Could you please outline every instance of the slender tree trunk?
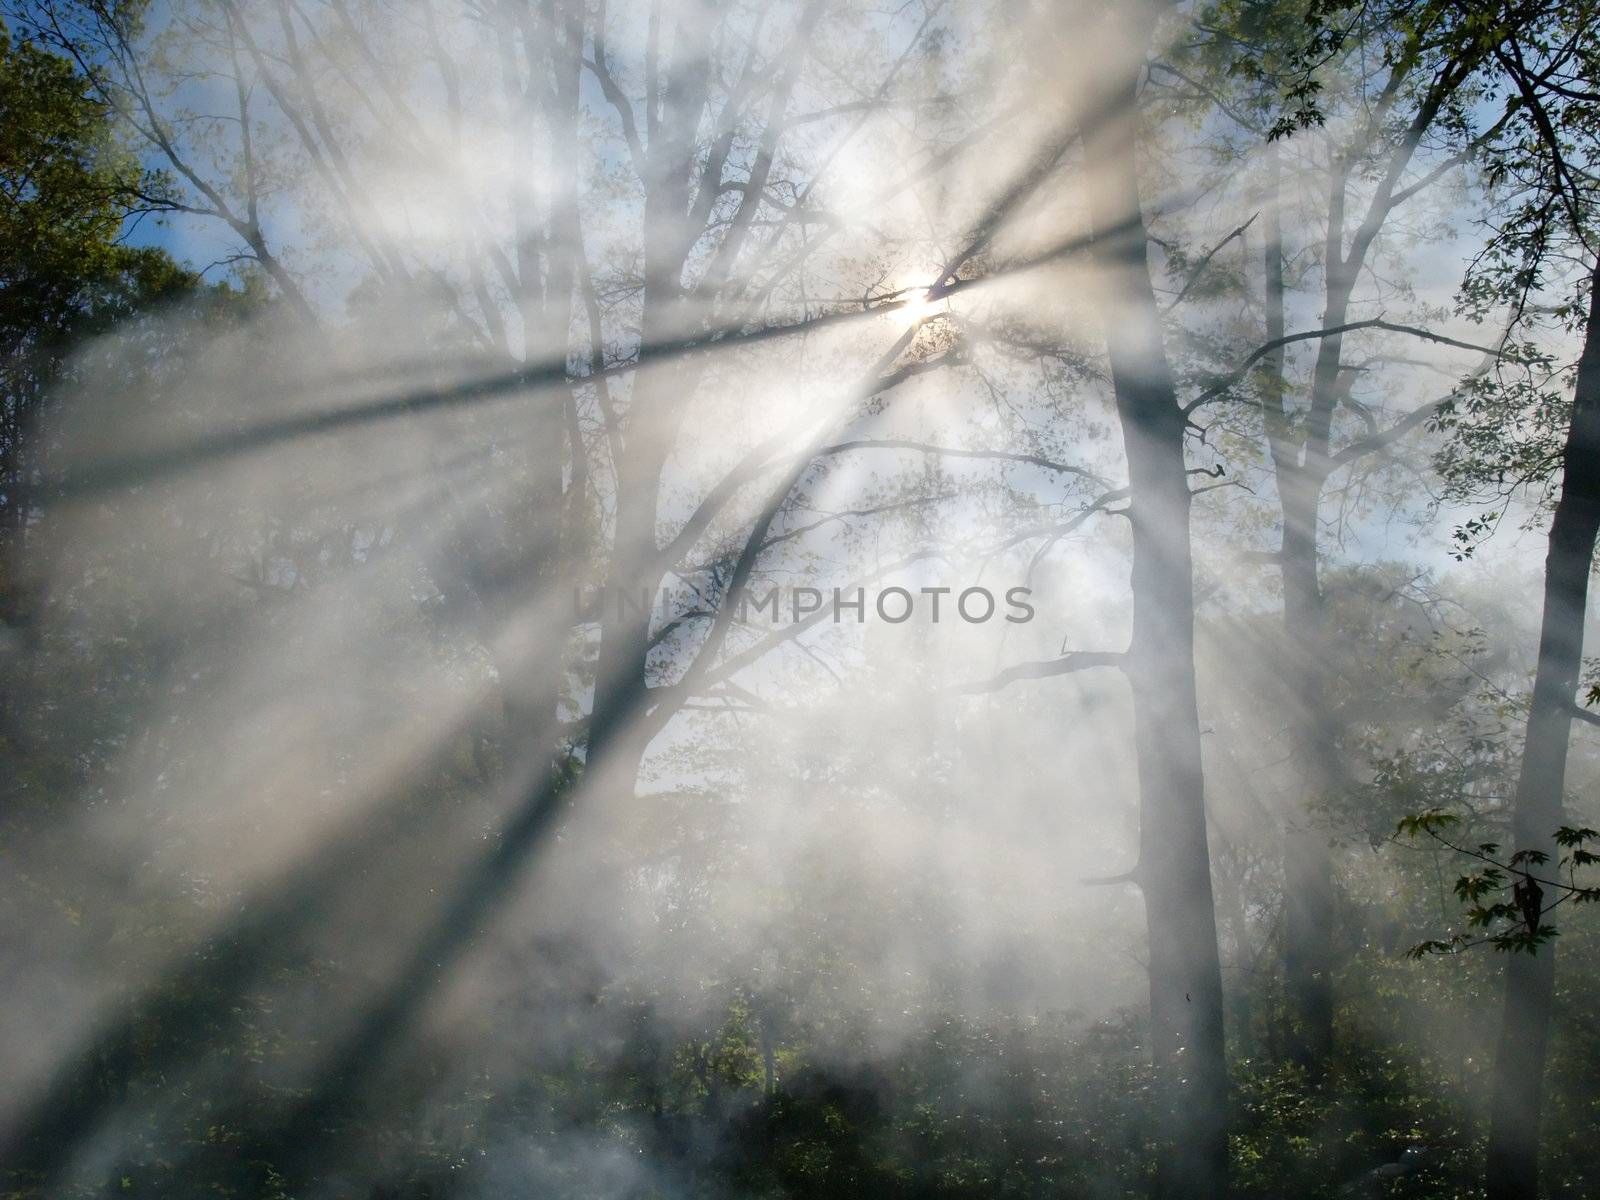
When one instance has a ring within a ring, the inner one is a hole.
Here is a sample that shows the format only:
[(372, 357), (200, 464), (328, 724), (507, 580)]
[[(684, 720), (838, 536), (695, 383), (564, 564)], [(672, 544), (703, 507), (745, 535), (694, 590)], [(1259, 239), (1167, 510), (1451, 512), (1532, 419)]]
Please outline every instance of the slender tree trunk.
[[(1337, 720), (1327, 701), (1327, 663), (1317, 541), (1321, 494), (1334, 464), (1330, 455), (1332, 422), (1347, 387), (1339, 333), (1321, 338), (1304, 426), (1296, 429), (1284, 417), (1281, 354), (1274, 363), (1278, 386), (1268, 405), (1269, 437), (1283, 516), (1283, 539), (1280, 552), (1286, 632), (1294, 651), (1289, 673), (1299, 709), (1292, 732), (1301, 777), (1300, 802), (1290, 817), (1285, 840), (1285, 976), (1290, 1005), (1289, 1054), (1315, 1079), (1323, 1073), (1333, 1045), (1333, 862), (1326, 835), (1317, 829), (1317, 805), (1345, 784)], [(1473, 51), (1433, 77), (1405, 132), (1388, 153), (1386, 166), (1363, 213), (1349, 214), (1349, 181), (1361, 158), (1357, 151), (1332, 149), (1324, 250), (1324, 327), (1345, 325), (1356, 281), (1374, 241), (1398, 202), (1396, 188), (1422, 140), (1453, 91), (1469, 76), (1482, 51)], [(1282, 335), (1282, 258), (1275, 205), (1270, 213), (1267, 277), (1269, 337)], [(1418, 45), (1412, 43), (1388, 71), (1394, 87), (1417, 66)]]
[(1133, 615), (1127, 673), (1132, 689), (1140, 796), (1140, 859), (1137, 875), (1144, 897), (1148, 930), (1153, 1062), (1156, 1086), (1158, 1152), (1155, 1194), (1163, 1200), (1212, 1200), (1227, 1193), (1226, 1074), (1221, 976), (1208, 844), (1194, 662), (1194, 622), (1189, 487), (1184, 451), (1186, 417), (1179, 405), (1149, 271), (1136, 165), (1137, 80), (1141, 54), (1109, 99), (1107, 116), (1085, 132), (1085, 153), (1098, 259), (1112, 292), (1107, 339), (1114, 391), (1125, 444), (1131, 492)]
[[(630, 402), (622, 456), (617, 465), (614, 541), (600, 621), (601, 640), (596, 671), (596, 692), (623, 692), (646, 685), (652, 613), (662, 579), (657, 531), (661, 477), (684, 416), (694, 368), (680, 363), (654, 363), (642, 352)], [(683, 278), (686, 260), (698, 230), (691, 229), (691, 182), (699, 129), (709, 93), (709, 32), (715, 14), (704, 5), (688, 5), (671, 38), (671, 60), (658, 87), (646, 86), (648, 143), (645, 153), (641, 345), (658, 345), (688, 333)], [(604, 786), (632, 789), (653, 731), (641, 721), (629, 729), (613, 730)], [(652, 29), (653, 46), (661, 34)]]
[(1283, 584), (1284, 621), (1291, 657), (1288, 674), (1294, 689), (1293, 735), (1301, 795), (1285, 829), (1284, 860), (1285, 886), (1284, 969), (1291, 1017), (1288, 1032), (1288, 1054), (1314, 1081), (1323, 1075), (1332, 1049), (1333, 1005), (1332, 977), (1334, 888), (1331, 855), (1326, 834), (1319, 826), (1316, 807), (1336, 785), (1339, 774), (1337, 736), (1327, 702), (1322, 600), (1316, 534), (1322, 480), (1318, 473), (1301, 470), (1278, 475), (1284, 521), (1280, 566)]
[[(627, 446), (617, 472), (617, 494), (611, 564), (601, 598), (600, 641), (596, 672), (596, 695), (621, 693), (646, 686), (651, 618), (662, 576), (655, 565), (659, 550), (656, 534), (659, 491), (665, 456), (657, 450), (639, 409), (670, 401), (643, 371), (635, 381), (633, 420), (628, 431)], [(606, 786), (632, 789), (650, 739), (643, 722), (614, 731), (605, 764)], [(598, 766), (591, 737), (589, 764)]]
[[(1284, 970), (1289, 1012), (1287, 1054), (1315, 1081), (1323, 1074), (1333, 1046), (1333, 871), (1326, 835), (1317, 827), (1316, 808), (1340, 780), (1337, 730), (1326, 700), (1326, 661), (1318, 536), (1321, 495), (1328, 473), (1331, 426), (1340, 386), (1342, 341), (1337, 335), (1321, 340), (1306, 422), (1299, 426), (1287, 417), (1282, 350), (1263, 362), (1267, 429), (1282, 517), (1282, 534), (1278, 555), (1288, 658), (1284, 668), (1296, 705), (1290, 728), (1300, 792), (1286, 819), (1284, 834)], [(1355, 268), (1343, 252), (1345, 167), (1336, 163), (1331, 187), (1325, 253), (1327, 275), (1324, 325), (1345, 323)], [(1278, 208), (1278, 159), (1275, 147), (1270, 154), (1264, 266), (1267, 340), (1285, 335), (1283, 255)]]
[[(1539, 850), (1555, 858), (1554, 834), (1563, 818), (1563, 792), (1570, 723), (1580, 671), (1589, 578), (1600, 518), (1600, 270), (1593, 277), (1584, 345), (1578, 371), (1574, 407), (1564, 450), (1562, 491), (1552, 519), (1547, 555), (1542, 626), (1536, 674), (1513, 818), (1513, 837), (1517, 850)], [(1555, 977), (1555, 946), (1547, 945), (1536, 954), (1513, 954), (1507, 961), (1505, 997), (1495, 1069), (1486, 1178), (1488, 1200), (1535, 1200), (1538, 1193), (1538, 1142), (1543, 1083)]]
[(1219, 868), (1217, 875), (1219, 917), (1228, 934), (1232, 959), (1229, 968), (1241, 977), (1241, 983), (1225, 996), (1229, 1014), (1227, 1037), (1236, 1054), (1249, 1058), (1254, 1052), (1254, 1011), (1249, 976), (1255, 955), (1251, 947), (1250, 925), (1245, 906), (1241, 876), (1225, 846), (1219, 846), (1216, 851)]
[[(557, 613), (569, 574), (563, 544), (565, 469), (568, 453), (575, 464), (584, 453), (583, 445), (566, 437), (570, 385), (541, 388), (534, 393), (527, 523), (528, 581), (535, 599), (551, 598), (538, 609)], [(529, 362), (566, 360), (570, 349), (576, 268), (571, 230), (576, 220), (576, 198), (568, 192), (552, 201), (541, 286), (537, 286), (538, 261), (523, 237), (523, 271), (533, 271), (536, 278), (523, 280), (525, 295), (522, 306), (524, 356)], [(574, 160), (582, 47), (582, 26), (554, 4), (547, 6), (544, 31), (523, 27), (529, 92), (547, 92), (549, 140), (547, 152), (553, 178), (561, 178), (556, 165)], [(535, 754), (552, 753), (564, 673), (564, 626), (551, 621), (539, 652), (520, 664), (515, 680), (504, 680), (509, 734), (514, 740), (530, 738)], [(548, 81), (540, 79), (541, 69), (548, 69)], [(534, 40), (542, 31), (546, 45)]]
[[(657, 532), (662, 475), (684, 406), (678, 385), (683, 373), (676, 364), (650, 365), (646, 358), (635, 377), (622, 458), (617, 465), (614, 538), (599, 622), (601, 637), (596, 673), (596, 694), (622, 692), (647, 686), (652, 615), (662, 581)], [(642, 340), (647, 346), (679, 333), (674, 322), (680, 305), (682, 258), (654, 263), (648, 250)], [(631, 728), (615, 730), (605, 768), (607, 786), (632, 789), (653, 731), (638, 721)], [(652, 220), (647, 204), (647, 227)]]

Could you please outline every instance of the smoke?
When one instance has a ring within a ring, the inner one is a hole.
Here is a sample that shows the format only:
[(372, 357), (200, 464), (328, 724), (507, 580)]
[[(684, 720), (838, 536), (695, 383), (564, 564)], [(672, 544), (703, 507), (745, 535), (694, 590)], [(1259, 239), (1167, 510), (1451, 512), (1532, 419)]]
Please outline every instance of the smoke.
[[(1078, 131), (1107, 117), (1109, 86), (1134, 53), (1091, 11), (961, 3), (903, 7), (659, 6), (295, 6), (175, 5), (133, 47), (172, 78), (161, 117), (225, 211), (261, 241), (253, 256), (281, 297), (168, 309), (81, 349), (38, 435), (47, 452), (24, 562), (41, 604), (13, 663), (30, 769), (5, 838), (8, 1001), (0, 1049), (13, 1071), (0, 1122), (30, 1147), (48, 1195), (125, 1185), (190, 1195), (243, 1171), (267, 1194), (352, 1196), (428, 1164), (441, 1194), (688, 1195), (772, 1088), (839, 1088), (841, 1108), (894, 1087), (889, 1063), (973, 1020), (1017, 1031), (994, 1071), (1077, 1070), (1089, 1045), (1134, 1063), (1146, 990), (1130, 701), (1113, 659), (1129, 642), (1127, 486), (1100, 343), (1119, 302), (1091, 266)], [(1191, 459), (1220, 489), (1197, 502), (1205, 743), (1219, 858), (1267, 895), (1223, 902), (1228, 945), (1263, 937), (1291, 714), (1268, 570), (1244, 556), (1271, 548), (1271, 486), (1248, 409), (1228, 407)], [(1229, 281), (1252, 280), (1260, 244), (1228, 232), (1261, 210), (1254, 160), (1201, 171), (1202, 133), (1157, 110), (1149, 213), (1213, 260), (1153, 247), (1190, 395), (1213, 387), (1249, 325)], [(1370, 566), (1395, 551), (1371, 512), (1427, 508), (1381, 471), (1362, 477), (1339, 520)], [(1410, 410), (1430, 372), (1464, 370), (1461, 350), (1434, 349), (1354, 417)], [(640, 622), (640, 580), (650, 609), (632, 691), (616, 688), (604, 656)], [(1002, 1110), (1016, 1093), (979, 1071), (966, 1081), (974, 1110)], [(967, 620), (956, 598), (979, 586), (1000, 601), (993, 619)], [(911, 620), (890, 621), (874, 600), (896, 587), (915, 604)], [(575, 1074), (605, 1080), (614, 1108), (572, 1089)], [(124, 103), (135, 95), (112, 57), (98, 65)], [(1103, 1080), (1057, 1081), (1088, 1108)], [(790, 605), (800, 588), (827, 599), (812, 615)], [(776, 588), (776, 620), (752, 607)]]

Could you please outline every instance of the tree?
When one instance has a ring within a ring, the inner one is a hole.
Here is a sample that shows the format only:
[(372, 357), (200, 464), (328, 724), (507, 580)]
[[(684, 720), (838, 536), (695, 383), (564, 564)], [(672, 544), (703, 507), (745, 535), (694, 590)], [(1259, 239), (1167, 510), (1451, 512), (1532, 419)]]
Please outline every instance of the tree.
[(1149, 942), (1150, 1003), (1158, 1130), (1157, 1197), (1219, 1197), (1227, 1192), (1227, 1087), (1221, 978), (1207, 830), (1195, 672), (1193, 574), (1190, 534), (1191, 487), (1185, 452), (1188, 420), (1178, 398), (1150, 276), (1138, 165), (1138, 85), (1145, 42), (1162, 7), (1140, 5), (1113, 16), (1114, 44), (1129, 64), (1107, 84), (1106, 113), (1083, 133), (1089, 207), (1095, 232), (1095, 256), (1108, 276), (1116, 317), (1106, 326), (1107, 347), (1128, 469), (1133, 546), (1131, 585), (1134, 607), (1126, 671), (1133, 697), (1140, 794), (1140, 851), (1135, 876), (1144, 898)]
[(124, 237), (127, 220), (146, 211), (141, 195), (151, 183), (116, 132), (109, 113), (90, 96), (71, 63), (0, 29), (0, 105), (8, 115), (0, 141), (0, 185), (5, 195), (0, 214), (0, 531), (0, 556), (9, 562), (20, 552), (29, 517), (22, 490), (37, 479), (27, 436), (49, 389), (75, 344), (148, 304), (192, 290), (198, 280), (159, 249), (127, 246)]
[(1446, 477), (1459, 495), (1506, 494), (1526, 487), (1552, 493), (1555, 474), (1561, 478), (1549, 528), (1538, 657), (1512, 817), (1512, 881), (1520, 915), (1530, 935), (1508, 958), (1492, 1099), (1486, 1182), (1490, 1200), (1533, 1200), (1539, 1193), (1539, 1131), (1555, 981), (1555, 949), (1542, 934), (1541, 917), (1560, 897), (1543, 895), (1529, 869), (1558, 859), (1570, 726), (1576, 709), (1589, 584), (1600, 517), (1600, 257), (1596, 250), (1594, 175), (1600, 114), (1588, 85), (1595, 77), (1597, 12), (1586, 3), (1509, 7), (1485, 35), (1516, 117), (1490, 166), (1490, 179), (1505, 206), (1489, 219), (1492, 239), (1473, 265), (1462, 293), (1469, 311), (1509, 310), (1514, 328), (1538, 320), (1541, 297), (1555, 295), (1554, 315), (1583, 330), (1569, 403), (1551, 389), (1561, 376), (1529, 368), (1500, 387), (1486, 385), (1447, 410), (1443, 421), (1455, 436), (1440, 460)]
[[(145, 193), (155, 185), (117, 134), (108, 112), (91, 98), (71, 63), (0, 28), (0, 109), (8, 115), (0, 135), (0, 431), (0, 625), (21, 631), (33, 620), (39, 597), (26, 565), (30, 527), (40, 518), (43, 458), (35, 433), (53, 389), (65, 383), (72, 353), (92, 337), (156, 305), (196, 294), (201, 281), (159, 248), (127, 245), (128, 222), (146, 213)], [(10, 742), (22, 737), (19, 687), (0, 686), (0, 735)]]
[[(1420, 404), (1389, 418), (1359, 391), (1364, 374), (1391, 388), (1388, 375), (1370, 370), (1392, 357), (1381, 350), (1356, 361), (1350, 351), (1370, 337), (1434, 339), (1427, 315), (1409, 325), (1357, 319), (1375, 301), (1386, 304), (1400, 288), (1389, 286), (1379, 265), (1385, 258), (1403, 270), (1405, 259), (1390, 242), (1392, 226), (1480, 156), (1508, 117), (1481, 132), (1474, 127), (1489, 45), (1466, 35), (1466, 16), (1452, 6), (1405, 2), (1375, 6), (1324, 4), (1302, 13), (1271, 3), (1218, 5), (1197, 45), (1163, 71), (1249, 137), (1257, 162), (1254, 195), (1261, 232), (1261, 309), (1264, 339), (1249, 352), (1252, 414), (1259, 412), (1279, 527), (1279, 546), (1267, 556), (1280, 577), (1290, 735), (1299, 787), (1284, 817), (1284, 962), (1290, 1055), (1314, 1081), (1325, 1071), (1333, 1048), (1335, 876), (1324, 808), (1354, 782), (1333, 697), (1338, 673), (1327, 635), (1322, 583), (1327, 500), (1336, 478), (1380, 471), (1396, 446), (1431, 421), (1440, 402)], [(1312, 281), (1320, 330), (1289, 330), (1296, 285)], [(1312, 362), (1298, 369), (1290, 354), (1302, 342), (1316, 347)], [(1311, 214), (1303, 233), (1298, 198), (1308, 195)], [(1249, 236), (1243, 225), (1229, 237)]]

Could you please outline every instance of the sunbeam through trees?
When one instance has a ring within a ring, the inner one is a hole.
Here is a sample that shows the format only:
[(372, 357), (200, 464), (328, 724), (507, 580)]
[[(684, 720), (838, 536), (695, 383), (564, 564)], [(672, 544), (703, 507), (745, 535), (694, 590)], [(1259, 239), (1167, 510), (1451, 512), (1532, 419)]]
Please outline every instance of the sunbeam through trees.
[(0, 1062), (0, 1197), (287, 1200), (1014, 1198), (1591, 1197), (1597, 1183), (1600, 666), (1584, 656), (1600, 501), (1600, 6), (1577, 0), (905, 0), (0, 0)]

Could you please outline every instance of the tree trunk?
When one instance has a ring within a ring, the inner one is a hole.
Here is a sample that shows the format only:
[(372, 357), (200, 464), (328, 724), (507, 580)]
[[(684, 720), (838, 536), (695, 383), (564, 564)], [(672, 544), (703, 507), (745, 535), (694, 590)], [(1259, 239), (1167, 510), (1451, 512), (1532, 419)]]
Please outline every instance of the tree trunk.
[(1137, 876), (1144, 897), (1148, 930), (1152, 1052), (1156, 1088), (1158, 1152), (1154, 1194), (1164, 1200), (1212, 1200), (1226, 1193), (1226, 1072), (1221, 978), (1206, 821), (1194, 659), (1194, 621), (1189, 486), (1184, 453), (1186, 418), (1178, 402), (1147, 262), (1147, 238), (1140, 207), (1136, 159), (1137, 80), (1141, 54), (1110, 96), (1106, 115), (1085, 131), (1084, 144), (1097, 258), (1111, 290), (1107, 342), (1116, 402), (1125, 444), (1131, 493), (1133, 614), (1127, 673), (1132, 689), (1140, 796), (1140, 858)]
[[(1324, 1073), (1333, 1045), (1332, 939), (1333, 871), (1326, 835), (1317, 827), (1316, 806), (1336, 787), (1341, 776), (1336, 725), (1326, 700), (1326, 656), (1318, 536), (1321, 495), (1328, 476), (1332, 419), (1339, 400), (1343, 338), (1335, 335), (1321, 339), (1306, 422), (1300, 427), (1287, 417), (1282, 349), (1265, 360), (1267, 432), (1283, 520), (1278, 560), (1283, 592), (1283, 616), (1288, 657), (1283, 669), (1295, 703), (1289, 731), (1299, 778), (1299, 794), (1285, 821), (1283, 962), (1288, 1005), (1287, 1054), (1316, 1082)], [(1334, 164), (1325, 245), (1325, 327), (1345, 323), (1357, 264), (1343, 255), (1346, 166)], [(1265, 260), (1266, 333), (1269, 341), (1285, 336), (1283, 254), (1278, 213), (1278, 159), (1275, 147), (1269, 158), (1271, 196), (1267, 206)]]
[[(1562, 491), (1552, 519), (1547, 555), (1542, 626), (1534, 687), (1513, 817), (1513, 838), (1517, 850), (1537, 850), (1555, 857), (1554, 833), (1561, 824), (1570, 721), (1579, 677), (1590, 570), (1600, 521), (1600, 270), (1593, 277), (1584, 346), (1578, 370), (1574, 407), (1564, 450)], [(1538, 1140), (1544, 1070), (1554, 988), (1555, 946), (1547, 945), (1536, 954), (1514, 953), (1507, 962), (1506, 987), (1494, 1080), (1486, 1178), (1488, 1200), (1535, 1200), (1538, 1192)]]
[[(556, 752), (568, 625), (561, 619), (570, 571), (570, 529), (564, 529), (564, 508), (570, 501), (564, 475), (570, 461), (576, 483), (585, 447), (568, 433), (569, 383), (539, 385), (527, 395), (525, 442), (528, 448), (524, 487), (504, 514), (491, 501), (478, 506), (480, 526), (465, 569), (477, 597), (482, 638), (495, 663), (504, 711), (503, 752), (514, 763), (546, 758)], [(580, 12), (572, 0), (546, 4), (542, 22), (529, 11), (499, 30), (506, 42), (508, 98), (523, 105), (516, 155), (531, 162), (542, 153), (553, 178), (559, 178), (558, 165), (575, 160), (583, 31)], [(569, 357), (576, 268), (575, 252), (576, 198), (569, 191), (554, 198), (547, 222), (541, 220), (533, 195), (521, 190), (515, 194), (517, 300), (522, 364), (562, 363)], [(511, 47), (520, 41), (525, 78), (517, 75)], [(522, 636), (529, 621), (538, 621), (535, 639)], [(549, 127), (542, 142), (534, 136), (542, 123)]]
[[(528, 582), (539, 613), (558, 613), (569, 572), (563, 541), (565, 463), (571, 461), (574, 481), (585, 446), (569, 434), (566, 412), (573, 401), (570, 383), (558, 386), (540, 388), (533, 395), (533, 433), (528, 474)], [(573, 255), (576, 197), (566, 193), (553, 204), (542, 287), (532, 278), (523, 278), (523, 356), (527, 362), (564, 362), (570, 353), (576, 264)], [(524, 654), (514, 678), (502, 678), (509, 738), (543, 756), (553, 751), (565, 668), (565, 622), (551, 621), (536, 654)], [(549, 162), (552, 168), (576, 155), (579, 74), (582, 68), (582, 26), (563, 6), (559, 18), (552, 5), (546, 32), (549, 61)], [(523, 44), (532, 92), (541, 61), (535, 30), (524, 27)], [(523, 269), (539, 274), (537, 265), (527, 261)], [(526, 604), (527, 591), (511, 597)]]
[(1336, 733), (1326, 698), (1323, 610), (1316, 536), (1322, 479), (1303, 468), (1279, 475), (1284, 524), (1281, 558), (1285, 631), (1290, 648), (1288, 676), (1294, 690), (1293, 741), (1299, 774), (1300, 798), (1286, 825), (1284, 851), (1284, 973), (1289, 1007), (1288, 1054), (1315, 1081), (1323, 1076), (1332, 1047), (1333, 871), (1327, 836), (1319, 827), (1316, 807), (1335, 786), (1340, 774)]
[[(698, 232), (691, 219), (692, 183), (698, 135), (709, 93), (710, 30), (715, 14), (707, 5), (686, 5), (673, 31), (670, 60), (658, 90), (647, 86), (648, 140), (644, 160), (643, 277), (640, 356), (631, 394), (621, 462), (617, 462), (614, 542), (600, 616), (600, 643), (596, 672), (596, 695), (646, 688), (652, 613), (663, 578), (657, 536), (660, 486), (665, 466), (685, 415), (696, 369), (688, 364), (652, 362), (649, 349), (688, 334), (691, 315), (685, 301), (685, 264)], [(602, 788), (631, 792), (654, 729), (638, 721), (631, 728), (612, 730)], [(651, 29), (652, 47), (659, 43), (660, 30)]]

